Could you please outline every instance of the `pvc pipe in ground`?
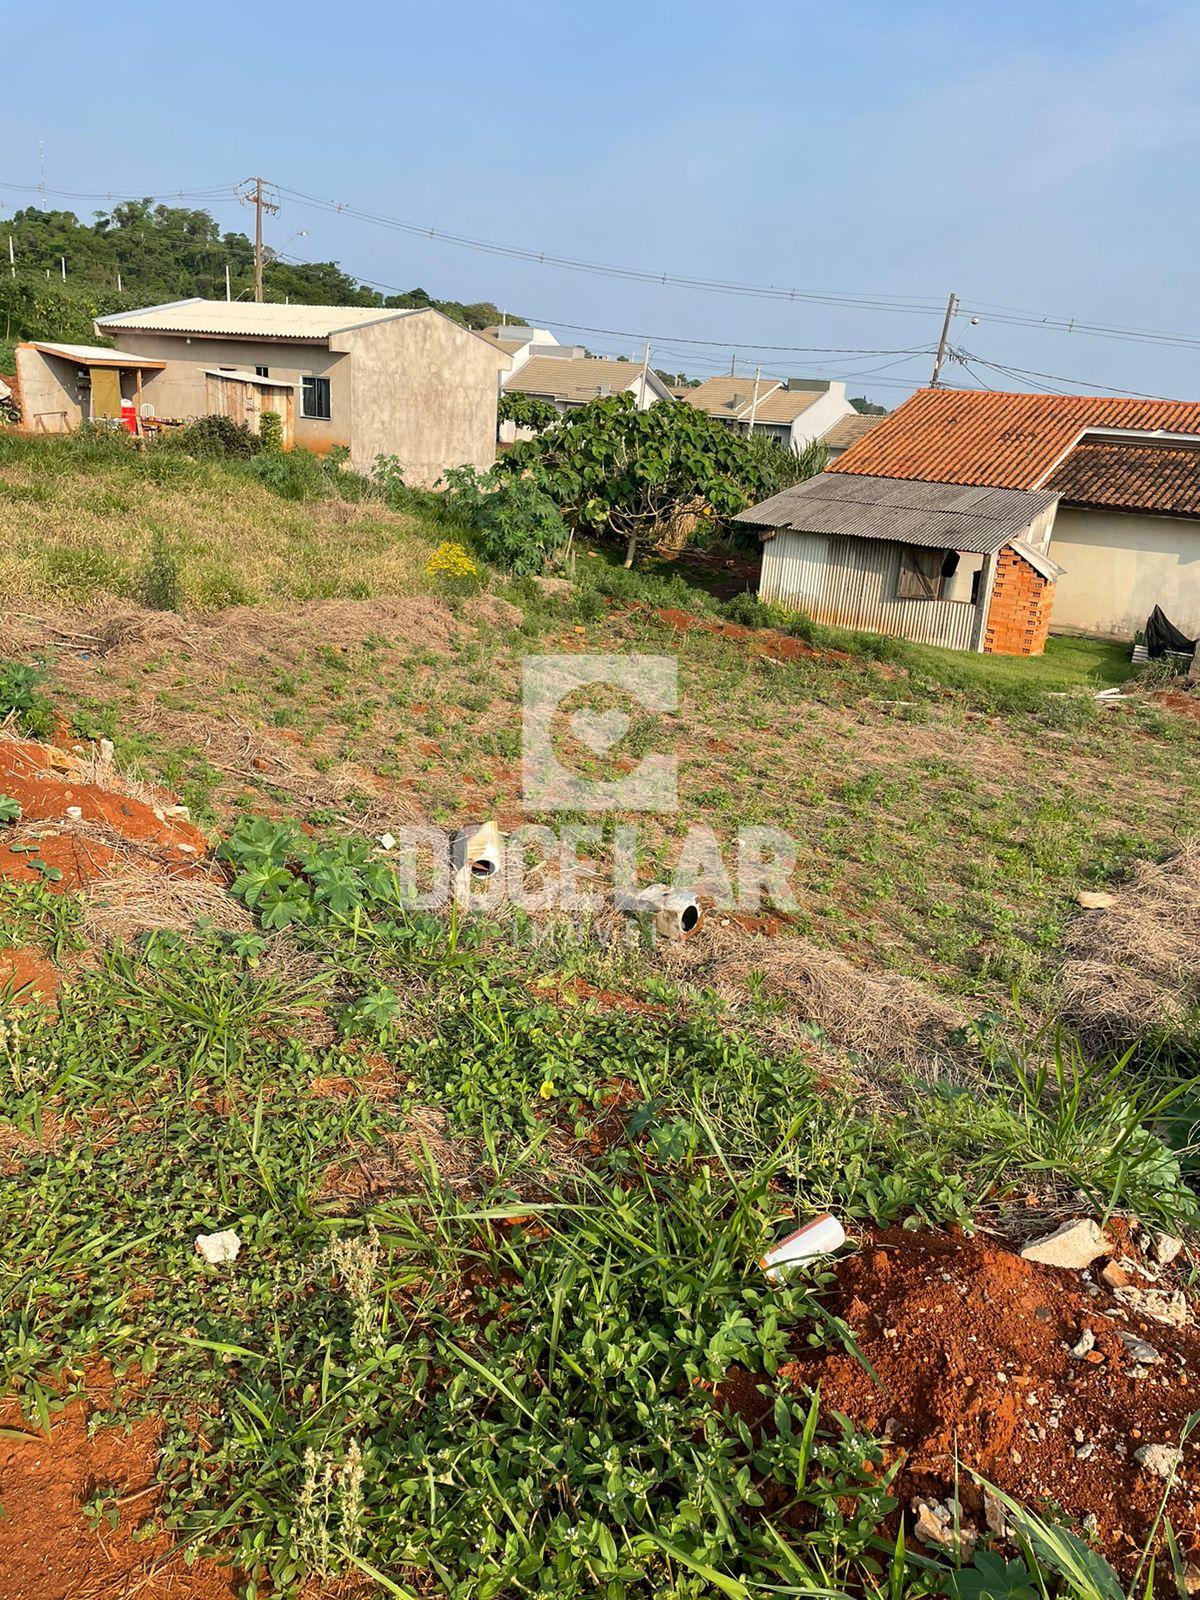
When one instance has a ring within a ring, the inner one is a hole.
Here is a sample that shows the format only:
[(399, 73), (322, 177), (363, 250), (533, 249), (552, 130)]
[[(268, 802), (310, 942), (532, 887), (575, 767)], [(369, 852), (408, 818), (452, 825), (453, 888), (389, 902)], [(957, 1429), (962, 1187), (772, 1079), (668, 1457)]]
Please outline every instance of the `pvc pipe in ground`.
[(674, 940), (681, 940), (690, 936), (699, 926), (702, 914), (697, 897), (683, 890), (676, 890), (665, 884), (654, 884), (639, 893), (622, 907), (650, 918), (656, 930), (661, 936)]
[(452, 842), (451, 855), (453, 898), (462, 906), (467, 905), (474, 893), (491, 886), (491, 882), (501, 871), (503, 860), (503, 845), (498, 826), (495, 821), (467, 824), (457, 832)]

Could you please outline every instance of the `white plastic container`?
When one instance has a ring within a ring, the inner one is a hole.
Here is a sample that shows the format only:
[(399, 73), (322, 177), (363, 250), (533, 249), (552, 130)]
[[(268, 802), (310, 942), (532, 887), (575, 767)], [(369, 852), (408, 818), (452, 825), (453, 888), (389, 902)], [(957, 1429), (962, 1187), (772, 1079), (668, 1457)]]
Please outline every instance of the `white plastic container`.
[(799, 1263), (833, 1253), (847, 1243), (847, 1236), (841, 1224), (831, 1214), (823, 1214), (788, 1235), (764, 1254), (760, 1263), (768, 1278), (777, 1282), (785, 1278), (787, 1269)]

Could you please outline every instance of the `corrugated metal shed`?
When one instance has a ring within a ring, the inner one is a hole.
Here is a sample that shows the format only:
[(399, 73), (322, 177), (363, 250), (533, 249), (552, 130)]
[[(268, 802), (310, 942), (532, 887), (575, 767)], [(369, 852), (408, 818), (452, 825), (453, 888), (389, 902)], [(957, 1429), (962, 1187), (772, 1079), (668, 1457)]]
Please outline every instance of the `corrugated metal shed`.
[(993, 554), (1022, 533), (1036, 517), (1059, 499), (1056, 491), (1018, 491), (887, 478), (824, 473), (793, 486), (741, 514), (735, 520), (758, 527), (811, 532), (846, 538), (881, 540), (981, 554)]
[(114, 331), (122, 329), (239, 337), (264, 337), (322, 342), (336, 333), (382, 321), (417, 314), (418, 308), (404, 309), (306, 305), (285, 305), (195, 298), (129, 312), (114, 313), (97, 319), (97, 327)]
[(902, 546), (890, 541), (785, 530), (765, 545), (759, 593), (763, 600), (801, 611), (818, 623), (872, 631), (949, 648), (976, 650), (980, 648), (984, 605), (962, 600), (921, 600), (900, 598), (898, 588)]

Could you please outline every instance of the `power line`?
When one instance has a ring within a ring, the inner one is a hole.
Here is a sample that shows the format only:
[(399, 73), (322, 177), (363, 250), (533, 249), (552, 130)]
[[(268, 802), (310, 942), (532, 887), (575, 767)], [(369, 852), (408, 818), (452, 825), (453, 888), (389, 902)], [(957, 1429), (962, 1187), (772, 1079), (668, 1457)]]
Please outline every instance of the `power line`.
[[(1069, 395), (1079, 388), (1092, 390), (1101, 394), (1160, 400), (1169, 400), (1177, 398), (1105, 385), (1099, 385), (1088, 381), (1033, 369), (1025, 369), (987, 359), (963, 350), (959, 355), (960, 360), (965, 358), (980, 365), (1008, 376), (1026, 380), (1043, 380), (1043, 384), (1034, 386), (1045, 387), (1045, 392)], [(1044, 385), (1059, 383), (1069, 385), (1068, 389), (1052, 389)]]

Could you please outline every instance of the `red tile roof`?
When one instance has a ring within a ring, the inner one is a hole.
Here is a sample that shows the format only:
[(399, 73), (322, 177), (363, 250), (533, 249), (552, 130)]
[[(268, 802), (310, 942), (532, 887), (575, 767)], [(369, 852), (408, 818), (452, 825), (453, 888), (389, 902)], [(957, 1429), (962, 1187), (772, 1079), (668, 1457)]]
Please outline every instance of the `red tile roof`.
[[(1111, 428), (1200, 434), (1200, 403), (1129, 398), (971, 392), (922, 389), (830, 464), (828, 471), (1018, 489), (1038, 488), (1085, 428)], [(1142, 499), (1129, 509), (1149, 509)]]
[(1050, 476), (1044, 487), (1061, 492), (1068, 503), (1095, 508), (1144, 511), (1200, 517), (1200, 447), (1173, 447), (1163, 444), (1085, 438)]

